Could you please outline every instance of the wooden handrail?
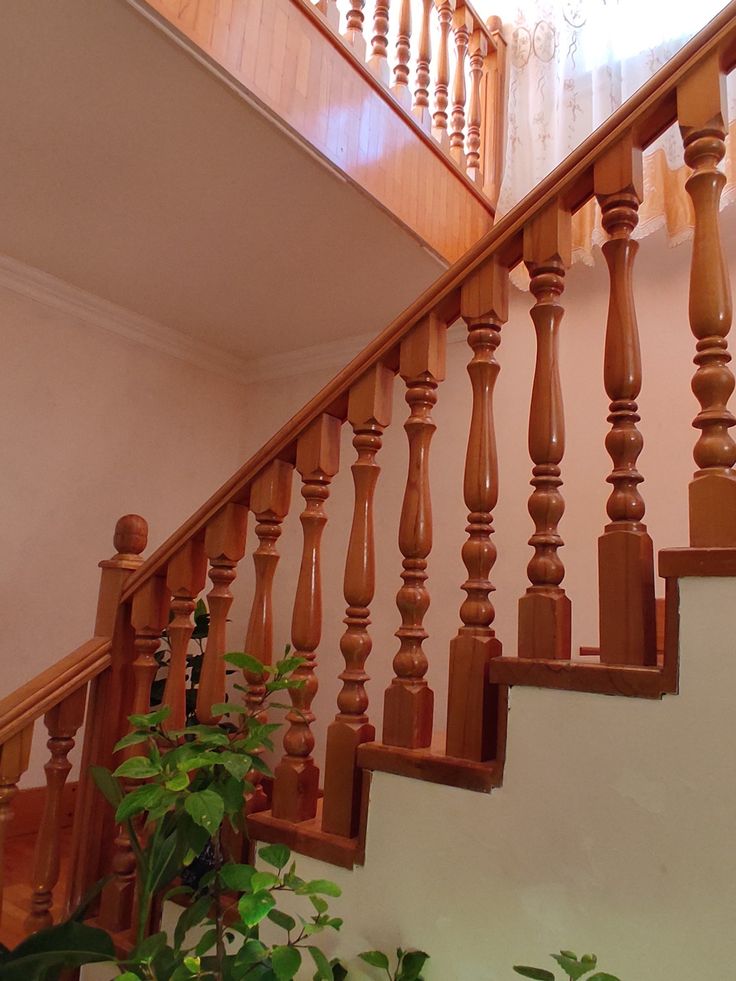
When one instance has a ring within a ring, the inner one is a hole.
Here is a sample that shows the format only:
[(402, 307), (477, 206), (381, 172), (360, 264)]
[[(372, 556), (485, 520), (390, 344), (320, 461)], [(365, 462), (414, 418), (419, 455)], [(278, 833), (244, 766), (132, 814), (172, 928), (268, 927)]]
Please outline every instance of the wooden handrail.
[(555, 200), (575, 212), (593, 196), (593, 164), (622, 136), (631, 131), (634, 146), (646, 147), (676, 121), (676, 87), (689, 72), (710, 53), (717, 52), (721, 69), (727, 73), (736, 66), (736, 0), (732, 0), (719, 14), (537, 186), (366, 347), (260, 449), (174, 533), (153, 554), (128, 580), (122, 599), (129, 599), (148, 578), (157, 574), (188, 539), (202, 533), (208, 521), (228, 502), (247, 503), (249, 482), (274, 458), (293, 459), (295, 441), (322, 412), (345, 417), (347, 390), (376, 363), (384, 361), (395, 366), (397, 345), (420, 320), (437, 311), (447, 324), (459, 316), (459, 289), (470, 274), (493, 255), (510, 268), (522, 261), (523, 228)]
[(101, 673), (111, 662), (111, 639), (107, 637), (93, 637), (56, 663), (23, 685), (0, 702), (0, 746), (58, 705)]

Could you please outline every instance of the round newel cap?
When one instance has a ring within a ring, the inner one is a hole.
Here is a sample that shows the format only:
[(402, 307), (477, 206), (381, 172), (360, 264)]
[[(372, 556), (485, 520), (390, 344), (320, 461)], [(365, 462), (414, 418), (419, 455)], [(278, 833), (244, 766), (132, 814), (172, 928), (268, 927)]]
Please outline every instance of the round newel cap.
[(116, 524), (113, 542), (115, 548), (118, 553), (140, 555), (146, 548), (148, 536), (148, 525), (144, 518), (135, 514), (129, 514), (121, 517)]

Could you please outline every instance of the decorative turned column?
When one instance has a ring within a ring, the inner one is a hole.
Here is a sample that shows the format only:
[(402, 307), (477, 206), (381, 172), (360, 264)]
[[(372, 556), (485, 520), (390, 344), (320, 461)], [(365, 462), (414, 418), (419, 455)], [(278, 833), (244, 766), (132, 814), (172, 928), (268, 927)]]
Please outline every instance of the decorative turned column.
[(728, 365), (731, 359), (726, 340), (733, 320), (729, 277), (720, 239), (719, 205), (726, 178), (717, 166), (725, 154), (724, 140), (727, 129), (727, 107), (725, 79), (719, 64), (718, 51), (714, 53), (691, 72), (677, 89), (678, 120), (685, 150), (685, 161), (693, 171), (685, 185), (692, 200), (695, 218), (690, 281), (689, 308), (690, 325), (697, 342), (692, 389), (702, 408), (692, 423), (701, 432), (694, 448), (694, 458), (698, 468), (689, 489), (690, 546), (695, 547), (736, 547), (736, 446), (729, 430), (736, 422), (727, 405), (734, 388), (734, 377)]
[(435, 0), (440, 28), (434, 98), (433, 127), (432, 131), (435, 138), (443, 149), (449, 153), (448, 113), (450, 72), (449, 67), (449, 53), (453, 16), (457, 0)]
[(339, 29), (340, 14), (338, 6), (337, 0), (317, 0), (316, 7), (324, 16), (329, 27), (336, 33)]
[(187, 724), (187, 654), (194, 627), (192, 616), (199, 593), (204, 589), (207, 570), (207, 562), (202, 539), (188, 541), (168, 563), (166, 582), (171, 595), (171, 620), (167, 627), (171, 651), (163, 698), (163, 703), (171, 708), (170, 714), (163, 724), (166, 730), (180, 730)]
[(414, 98), (412, 111), (419, 122), (427, 130), (431, 129), (431, 117), (429, 109), (429, 90), (431, 79), (430, 69), (431, 59), (431, 15), (433, 7), (433, 0), (422, 0), (422, 16), (417, 59)]
[(484, 185), (480, 159), (482, 112), (481, 92), (484, 68), (489, 49), (488, 39), (484, 31), (476, 28), (471, 35), (469, 47), (469, 63), (471, 80), (468, 113), (467, 136), (467, 155), (466, 164), (468, 176), (480, 186)]
[(598, 541), (600, 662), (614, 664), (657, 665), (653, 544), (643, 521), (645, 506), (637, 486), (644, 480), (636, 466), (644, 441), (636, 425), (640, 421), (637, 400), (641, 387), (641, 358), (632, 284), (633, 263), (639, 246), (630, 237), (638, 221), (638, 208), (643, 196), (642, 152), (628, 135), (596, 162), (594, 169), (594, 188), (602, 213), (602, 224), (609, 237), (602, 249), (609, 269), (610, 287), (605, 347), (604, 382), (610, 401), (608, 421), (612, 424), (605, 443), (614, 467), (607, 480), (613, 487), (606, 506), (610, 521)]
[(373, 36), (371, 41), (372, 49), (371, 56), (367, 62), (368, 66), (382, 83), (388, 86), (390, 81), (390, 74), (387, 54), (388, 50), (389, 6), (389, 0), (376, 0), (373, 19)]
[(215, 724), (221, 716), (212, 716), (212, 706), (224, 702), (226, 693), (226, 667), (222, 657), (226, 653), (227, 619), (233, 600), (231, 586), (237, 575), (237, 564), (243, 558), (245, 551), (248, 509), (236, 503), (229, 503), (208, 523), (205, 533), (204, 548), (210, 564), (209, 576), (212, 586), (207, 597), (209, 623), (197, 693), (196, 714), (199, 723)]
[(5, 865), (5, 850), (6, 830), (13, 817), (13, 800), (17, 794), (19, 781), (28, 768), (33, 734), (32, 724), (12, 737), (0, 747), (0, 923), (2, 918)]
[(409, 83), (409, 65), (411, 54), (411, 0), (400, 0), (400, 7), (398, 31), (396, 46), (396, 61), (394, 67), (394, 84), (392, 88), (392, 92), (397, 101), (406, 108), (410, 109), (412, 104)]
[(559, 372), (558, 343), (559, 327), (564, 311), (559, 299), (563, 291), (565, 270), (571, 261), (570, 214), (555, 201), (524, 228), (524, 259), (531, 277), (530, 289), (536, 301), (531, 311), (537, 339), (537, 350), (529, 422), (529, 453), (534, 464), (531, 483), (534, 489), (527, 505), (536, 529), (528, 543), (535, 549), (527, 569), (531, 585), (519, 602), (518, 652), (521, 657), (562, 659), (571, 657), (571, 603), (560, 585), (564, 577), (564, 566), (558, 552), (563, 543), (558, 526), (564, 512), (564, 500), (559, 489), (562, 484), (560, 466), (564, 453), (564, 414)]
[(463, 171), (466, 167), (465, 148), (465, 116), (466, 94), (465, 64), (468, 51), (469, 39), (474, 23), (473, 16), (464, 4), (455, 11), (453, 17), (456, 57), (453, 85), (453, 99), (451, 120), (450, 145), (450, 154)]
[(493, 411), (493, 394), (499, 366), (494, 355), (501, 339), (501, 328), (508, 318), (508, 270), (494, 257), (474, 272), (461, 288), (461, 315), (468, 327), (468, 343), (473, 354), (467, 370), (472, 384), (473, 399), (464, 478), (464, 498), (468, 511), (467, 540), (463, 546), (462, 557), (467, 570), (467, 578), (462, 588), (467, 595), (460, 609), (461, 627), (450, 647), (450, 656), (446, 750), (448, 756), (478, 761), (492, 759), (495, 752), (496, 698), (487, 678), (489, 661), (503, 652), (492, 626), (496, 614), (489, 595), (494, 588), (490, 580), (490, 573), (496, 558), (496, 549), (493, 543), (493, 513), (498, 497), (498, 466)]
[(397, 605), (403, 622), (396, 634), (401, 644), (393, 662), (395, 676), (385, 694), (384, 707), (383, 742), (388, 745), (419, 748), (431, 745), (434, 695), (425, 678), (429, 663), (421, 645), (428, 635), (422, 624), (431, 600), (426, 585), (427, 560), (432, 548), (432, 518), (429, 475), (429, 447), (436, 427), (430, 413), (437, 400), (436, 389), (445, 376), (446, 326), (434, 313), (416, 326), (401, 343), (399, 371), (407, 386), (406, 400), (411, 412), (404, 426), (408, 438), (409, 452), (408, 472), (399, 528), (399, 545), (403, 558), (402, 586), (397, 595)]
[(53, 891), (59, 878), (64, 786), (72, 766), (67, 757), (75, 745), (75, 735), (83, 723), (87, 697), (86, 684), (47, 713), (44, 720), (49, 736), (47, 745), (51, 755), (45, 766), (46, 786), (43, 812), (36, 840), (30, 910), (25, 926), (29, 934), (52, 925), (51, 909), (53, 904)]
[(362, 771), (356, 764), (357, 749), (361, 744), (375, 739), (375, 729), (369, 720), (365, 665), (372, 648), (372, 640), (368, 631), (370, 610), (375, 588), (375, 553), (373, 515), (374, 493), (380, 470), (375, 458), (381, 447), (383, 431), (390, 424), (393, 383), (393, 372), (379, 363), (351, 388), (348, 403), (348, 419), (354, 431), (353, 445), (358, 456), (352, 468), (355, 493), (353, 517), (345, 568), (344, 594), (347, 605), (345, 623), (347, 628), (340, 641), (340, 648), (345, 661), (345, 670), (339, 675), (343, 685), (337, 701), (339, 711), (328, 730), (325, 768), (322, 831), (353, 838), (358, 832), (362, 786)]
[(365, 0), (350, 0), (350, 5), (347, 14), (347, 22), (346, 31), (343, 37), (352, 47), (356, 55), (361, 61), (365, 61), (366, 49), (366, 41), (364, 35), (364, 14)]
[(119, 601), (128, 578), (142, 565), (141, 554), (147, 546), (148, 528), (146, 521), (139, 515), (129, 514), (120, 518), (116, 525), (114, 537), (115, 557), (99, 563), (102, 570), (94, 635), (112, 637), (111, 664), (109, 669), (90, 682), (71, 845), (69, 905), (70, 910), (76, 908), (93, 884), (109, 872), (114, 832), (113, 818), (109, 804), (98, 791), (89, 774), (92, 765), (113, 767), (113, 745), (128, 729), (126, 714), (130, 709), (124, 698), (129, 686), (128, 674), (132, 657), (133, 632), (130, 622), (130, 606)]
[(311, 755), (314, 745), (314, 737), (311, 726), (315, 718), (311, 708), (318, 686), (316, 674), (316, 650), (321, 637), (322, 613), (321, 580), (321, 538), (327, 518), (324, 508), (332, 477), (338, 472), (341, 421), (324, 413), (314, 421), (299, 439), (297, 444), (296, 467), (302, 478), (302, 493), (306, 506), (300, 517), (304, 535), (302, 556), (292, 621), (292, 640), (294, 655), (305, 659), (305, 663), (294, 672), (294, 679), (303, 682), (302, 686), (289, 691), (292, 707), (286, 718), (289, 725), (283, 740), (285, 754), (275, 772), (272, 810), (273, 816), (294, 822), (306, 821), (316, 816), (318, 793), (319, 771)]
[[(254, 596), (245, 641), (245, 651), (265, 665), (271, 665), (273, 657), (273, 628), (272, 595), (274, 577), (279, 558), (276, 544), (281, 534), (282, 522), (288, 513), (291, 497), (293, 467), (281, 460), (275, 460), (256, 477), (250, 489), (250, 508), (257, 522), (255, 529), (258, 545), (253, 555), (255, 578)], [(260, 710), (266, 692), (264, 675), (244, 672), (248, 688), (245, 704), (264, 724), (267, 720), (266, 712)], [(268, 800), (261, 784), (263, 774), (255, 770), (249, 773), (247, 778), (254, 788), (249, 796), (247, 806), (249, 814), (268, 808)]]

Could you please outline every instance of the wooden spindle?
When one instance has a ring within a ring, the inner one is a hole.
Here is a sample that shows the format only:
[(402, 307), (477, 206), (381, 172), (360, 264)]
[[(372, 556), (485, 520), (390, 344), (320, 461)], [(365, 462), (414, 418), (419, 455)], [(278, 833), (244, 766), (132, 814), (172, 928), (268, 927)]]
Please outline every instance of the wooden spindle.
[(292, 641), (295, 656), (304, 657), (305, 663), (294, 672), (294, 678), (302, 682), (303, 686), (289, 691), (293, 709), (287, 715), (288, 728), (283, 739), (285, 754), (275, 772), (272, 812), (275, 817), (297, 822), (313, 818), (316, 814), (318, 794), (319, 771), (311, 755), (314, 745), (314, 737), (311, 727), (315, 717), (311, 707), (317, 691), (316, 652), (321, 636), (322, 607), (321, 586), (321, 537), (327, 520), (324, 505), (328, 497), (331, 479), (338, 472), (341, 421), (324, 413), (314, 421), (299, 439), (297, 444), (296, 467), (302, 478), (302, 494), (306, 506), (300, 517), (303, 530), (303, 550), (292, 620)]
[(443, 149), (449, 152), (448, 112), (449, 98), (450, 66), (449, 55), (453, 16), (457, 0), (435, 0), (439, 20), (440, 34), (436, 64), (436, 75), (434, 101), (435, 108), (433, 115), (433, 135)]
[(389, 85), (390, 75), (388, 60), (389, 1), (390, 0), (376, 0), (373, 19), (372, 53), (367, 65), (384, 85)]
[(236, 569), (245, 552), (248, 509), (236, 503), (229, 503), (208, 523), (205, 533), (204, 548), (210, 563), (209, 577), (212, 585), (207, 597), (209, 616), (209, 626), (197, 693), (196, 712), (199, 723), (211, 724), (217, 722), (219, 718), (212, 715), (212, 705), (224, 702), (226, 690), (226, 667), (222, 657), (226, 652), (227, 617), (234, 598), (230, 588), (237, 574)]
[[(250, 489), (250, 508), (256, 519), (255, 533), (258, 539), (258, 545), (253, 555), (255, 575), (255, 589), (245, 642), (245, 651), (265, 665), (271, 665), (273, 657), (273, 628), (272, 595), (274, 577), (279, 558), (276, 544), (281, 534), (281, 525), (289, 510), (292, 484), (292, 466), (284, 461), (275, 460), (256, 477)], [(264, 675), (246, 672), (245, 676), (248, 686), (246, 705), (261, 722), (267, 722), (266, 713), (260, 711), (266, 692)], [(254, 770), (247, 777), (253, 788), (248, 800), (248, 812), (253, 813), (267, 809), (268, 800), (262, 787), (262, 774)]]
[(450, 154), (459, 166), (464, 170), (466, 165), (465, 154), (465, 121), (466, 89), (465, 66), (468, 51), (469, 39), (474, 23), (473, 17), (467, 7), (460, 5), (453, 15), (453, 21), (456, 55), (456, 59), (453, 83), (453, 98), (451, 118), (450, 147)]
[(632, 285), (633, 264), (639, 245), (630, 237), (638, 221), (638, 208), (643, 196), (642, 152), (628, 135), (594, 164), (594, 189), (601, 208), (603, 226), (609, 237), (602, 247), (609, 271), (610, 289), (605, 348), (604, 383), (610, 402), (608, 421), (612, 424), (605, 443), (614, 467), (607, 480), (613, 487), (606, 506), (610, 520), (598, 542), (600, 657), (603, 663), (656, 664), (654, 564), (653, 544), (642, 521), (646, 508), (638, 487), (643, 479), (636, 467), (644, 442), (636, 424), (640, 421), (637, 402), (642, 374), (638, 331)]
[(564, 414), (559, 373), (558, 344), (559, 327), (564, 311), (559, 299), (563, 291), (565, 270), (571, 261), (570, 214), (555, 201), (524, 228), (524, 259), (531, 277), (530, 289), (536, 300), (531, 313), (536, 333), (537, 349), (529, 422), (529, 453), (534, 464), (531, 483), (534, 489), (527, 505), (536, 529), (529, 542), (535, 550), (527, 570), (531, 585), (519, 602), (519, 656), (541, 658), (570, 658), (571, 609), (569, 600), (560, 584), (564, 577), (564, 566), (557, 550), (564, 544), (557, 528), (564, 512), (564, 500), (559, 489), (562, 483), (560, 466), (564, 453)]
[(427, 636), (423, 623), (430, 601), (426, 583), (427, 560), (432, 546), (432, 518), (429, 475), (429, 447), (436, 427), (430, 413), (437, 399), (436, 390), (445, 375), (446, 325), (434, 314), (430, 314), (402, 341), (400, 351), (400, 373), (407, 386), (406, 399), (411, 412), (404, 426), (407, 433), (409, 448), (408, 474), (400, 521), (399, 546), (403, 556), (402, 586), (397, 593), (397, 604), (403, 622), (396, 634), (401, 644), (393, 662), (395, 676), (385, 694), (384, 707), (383, 742), (388, 745), (418, 748), (431, 745), (434, 695), (425, 678), (428, 668), (428, 661), (422, 645)]
[(347, 18), (346, 31), (344, 35), (345, 40), (352, 46), (356, 55), (361, 61), (365, 60), (366, 48), (366, 42), (364, 34), (364, 14), (365, 0), (350, 0), (350, 5), (347, 14)]
[(413, 108), (413, 113), (423, 127), (428, 130), (431, 128), (431, 117), (429, 109), (429, 91), (431, 79), (430, 69), (431, 59), (431, 15), (433, 7), (433, 0), (422, 0), (422, 16), (416, 67), (416, 72)]
[(463, 285), (461, 292), (461, 315), (468, 327), (468, 343), (473, 354), (468, 369), (472, 385), (473, 399), (464, 478), (464, 497), (468, 512), (467, 540), (461, 552), (468, 576), (462, 588), (467, 595), (460, 609), (461, 627), (450, 648), (450, 661), (446, 750), (448, 756), (481, 761), (491, 759), (494, 753), (495, 705), (494, 693), (488, 681), (488, 666), (491, 659), (503, 653), (492, 626), (495, 611), (489, 595), (493, 589), (489, 576), (497, 555), (493, 539), (493, 513), (498, 497), (498, 469), (493, 412), (493, 394), (499, 367), (494, 354), (501, 340), (501, 328), (508, 318), (508, 270), (494, 257), (478, 269)]
[(164, 691), (163, 701), (171, 710), (164, 724), (165, 728), (175, 730), (183, 728), (187, 723), (187, 656), (189, 645), (194, 629), (193, 613), (197, 597), (205, 586), (207, 566), (203, 540), (191, 540), (184, 545), (169, 562), (167, 570), (167, 586), (172, 595), (171, 604), (172, 619), (168, 625), (168, 633), (170, 645), (170, 658)]
[[(150, 692), (158, 667), (155, 654), (159, 646), (162, 631), (167, 624), (170, 596), (166, 581), (162, 576), (152, 576), (139, 587), (132, 601), (131, 624), (134, 630), (132, 674), (132, 695), (124, 714), (146, 714), (150, 709)], [(112, 932), (119, 932), (130, 926), (132, 917), (136, 868), (135, 857), (126, 829), (120, 824), (113, 843), (111, 863), (112, 877), (103, 890), (98, 920), (100, 925)], [(130, 756), (137, 754), (138, 747), (133, 746), (123, 751), (123, 755)], [(124, 789), (132, 789), (134, 781), (123, 781)]]
[(2, 913), (5, 869), (5, 844), (8, 826), (13, 817), (13, 801), (17, 793), (19, 781), (28, 768), (33, 734), (32, 724), (13, 736), (0, 747), (0, 922), (2, 922)]
[(144, 519), (137, 515), (125, 515), (116, 524), (114, 539), (115, 557), (100, 562), (101, 576), (97, 612), (94, 630), (95, 636), (112, 636), (111, 667), (90, 682), (71, 846), (69, 903), (71, 909), (76, 908), (94, 883), (110, 870), (114, 830), (112, 809), (96, 788), (90, 776), (90, 767), (94, 765), (113, 767), (113, 745), (129, 728), (124, 715), (129, 706), (122, 701), (129, 682), (128, 673), (132, 657), (133, 630), (130, 621), (130, 604), (120, 604), (120, 597), (127, 579), (142, 563), (141, 554), (147, 545), (148, 527)]
[(716, 51), (684, 78), (677, 91), (678, 118), (685, 149), (685, 160), (692, 172), (685, 185), (693, 204), (695, 223), (690, 276), (689, 313), (691, 329), (697, 341), (694, 361), (697, 366), (691, 387), (702, 408), (692, 423), (701, 432), (693, 450), (697, 468), (689, 488), (690, 546), (695, 547), (736, 547), (736, 444), (728, 431), (736, 422), (727, 405), (734, 389), (734, 377), (728, 365), (731, 359), (726, 340), (733, 320), (729, 277), (720, 238), (719, 206), (726, 176), (717, 168), (725, 153), (724, 139), (727, 129), (727, 106), (725, 80)]
[(25, 926), (28, 932), (34, 932), (52, 925), (53, 892), (59, 878), (60, 862), (63, 789), (72, 766), (68, 757), (75, 744), (76, 733), (83, 724), (87, 697), (86, 684), (47, 713), (44, 720), (49, 736), (47, 745), (51, 755), (45, 766), (46, 786), (43, 812), (36, 841), (30, 910)]
[(487, 34), (479, 29), (475, 29), (471, 35), (469, 46), (470, 93), (468, 105), (467, 142), (467, 159), (466, 164), (468, 176), (479, 185), (483, 184), (480, 158), (482, 111), (481, 93), (485, 61), (488, 55), (489, 48)]
[(339, 8), (336, 0), (317, 0), (316, 7), (323, 15), (329, 27), (336, 32), (339, 30), (340, 15)]
[(397, 101), (408, 109), (411, 105), (411, 95), (409, 85), (409, 63), (411, 55), (411, 0), (400, 0), (400, 7), (398, 31), (396, 45), (396, 61), (394, 67), (394, 83), (392, 91)]
[(339, 711), (328, 730), (325, 769), (322, 827), (325, 832), (351, 837), (357, 835), (362, 791), (362, 770), (356, 766), (357, 746), (375, 739), (375, 727), (369, 722), (365, 666), (373, 643), (368, 631), (370, 610), (375, 588), (375, 552), (373, 518), (373, 500), (380, 469), (375, 459), (381, 447), (383, 431), (390, 424), (393, 372), (379, 363), (350, 390), (348, 405), (348, 419), (354, 431), (353, 445), (358, 455), (352, 467), (355, 494), (353, 517), (344, 575), (344, 594), (347, 605), (345, 623), (347, 628), (339, 642), (346, 669), (339, 675), (343, 685), (337, 701)]

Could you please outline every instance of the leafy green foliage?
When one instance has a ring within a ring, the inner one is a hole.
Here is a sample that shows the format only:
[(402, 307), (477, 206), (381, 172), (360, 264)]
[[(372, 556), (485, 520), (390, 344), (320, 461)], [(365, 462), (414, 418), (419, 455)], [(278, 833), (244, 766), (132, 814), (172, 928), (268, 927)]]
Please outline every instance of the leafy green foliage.
[[(603, 972), (597, 972), (597, 956), (593, 954), (584, 954), (580, 958), (571, 950), (562, 950), (557, 954), (550, 955), (562, 969), (566, 977), (572, 981), (578, 981), (583, 978), (587, 981), (621, 981), (613, 975)], [(551, 971), (543, 968), (524, 966), (514, 966), (514, 971), (523, 977), (540, 981), (556, 981), (555, 974)]]
[(389, 959), (384, 952), (376, 950), (363, 952), (359, 956), (364, 962), (383, 971), (390, 981), (424, 981), (421, 971), (429, 957), (425, 952), (415, 950), (408, 951), (398, 948), (396, 952), (397, 961), (395, 970), (392, 972)]

